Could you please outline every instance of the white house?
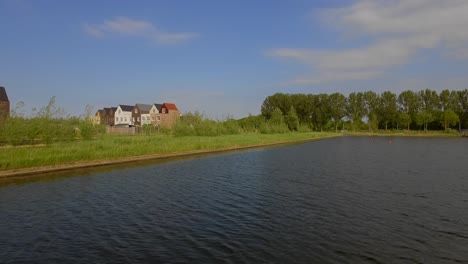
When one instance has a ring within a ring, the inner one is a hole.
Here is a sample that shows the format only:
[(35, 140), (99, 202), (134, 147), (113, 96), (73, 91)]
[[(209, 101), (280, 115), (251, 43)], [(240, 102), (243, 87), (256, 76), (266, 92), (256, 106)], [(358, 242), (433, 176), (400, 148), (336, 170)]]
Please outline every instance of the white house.
[(124, 105), (119, 105), (117, 108), (116, 112), (115, 110), (115, 125), (132, 125), (134, 124), (132, 120), (132, 113), (134, 106)]

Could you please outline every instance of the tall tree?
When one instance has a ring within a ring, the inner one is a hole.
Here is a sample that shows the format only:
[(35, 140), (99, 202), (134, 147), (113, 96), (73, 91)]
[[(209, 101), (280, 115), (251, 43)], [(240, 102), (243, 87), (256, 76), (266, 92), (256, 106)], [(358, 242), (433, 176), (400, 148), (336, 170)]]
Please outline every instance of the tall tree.
[(284, 120), (283, 114), (281, 110), (277, 107), (272, 112), (269, 121), (272, 125), (281, 125), (285, 123)]
[(307, 95), (305, 94), (292, 94), (291, 97), (291, 102), (299, 118), (300, 123), (302, 124), (306, 124), (310, 123), (310, 117), (312, 110), (312, 106)]
[(459, 128), (468, 128), (468, 89), (466, 89), (462, 91), (457, 91), (458, 98), (460, 110), (460, 113), (459, 113), (461, 121), (461, 127)]
[(369, 131), (373, 128), (374, 129), (378, 129), (378, 110), (380, 103), (380, 99), (378, 95), (374, 92), (372, 91), (368, 91), (363, 94), (365, 107), (366, 117), (367, 115)]
[(288, 127), (291, 131), (297, 131), (299, 127), (299, 118), (293, 106), (291, 106), (290, 109), (284, 119)]
[(418, 126), (423, 126), (424, 131), (427, 131), (428, 129), (428, 124), (434, 120), (432, 113), (426, 110), (421, 110), (423, 111), (417, 113), (415, 121)]
[(449, 127), (454, 125), (459, 122), (459, 118), (457, 114), (452, 110), (445, 110), (443, 113), (443, 119), (441, 120), (441, 124), (443, 125), (445, 130), (447, 130)]
[(410, 129), (410, 125), (412, 121), (411, 117), (408, 113), (402, 112), (400, 112), (398, 116), (398, 120), (399, 124), (403, 127), (407, 127), (408, 131)]
[(393, 93), (389, 91), (384, 91), (381, 96), (380, 113), (381, 120), (385, 123), (385, 128), (387, 131), (388, 125), (388, 123), (392, 123), (396, 120), (398, 111), (397, 113), (396, 95)]
[(339, 93), (334, 93), (329, 96), (328, 101), (329, 109), (331, 118), (332, 118), (335, 125), (335, 131), (338, 132), (337, 130), (338, 124), (346, 114), (346, 97), (343, 95)]
[(354, 92), (349, 94), (347, 102), (347, 114), (348, 118), (352, 121), (353, 126), (353, 130), (355, 130), (357, 126), (362, 120), (365, 114), (365, 109), (363, 97), (363, 93), (360, 92), (356, 93)]
[(262, 115), (269, 119), (273, 111), (277, 108), (278, 108), (284, 113), (286, 113), (289, 109), (291, 105), (291, 99), (289, 95), (281, 93), (277, 93), (275, 94), (267, 97), (264, 101), (262, 105), (261, 110)]
[[(439, 96), (436, 91), (433, 91), (429, 89), (426, 89), (419, 92), (419, 95), (421, 99), (422, 107), (422, 111), (426, 111), (425, 115), (429, 116), (429, 114), (432, 116), (431, 121), (425, 125), (425, 129), (427, 130), (430, 122), (437, 121), (437, 117), (441, 117), (440, 105), (440, 101)], [(433, 124), (436, 125), (440, 125), (437, 123)]]
[[(400, 112), (408, 114), (412, 122), (416, 120), (416, 115), (421, 107), (421, 103), (420, 98), (416, 93), (410, 90), (408, 90), (399, 94), (397, 102), (398, 103), (398, 107)], [(410, 126), (408, 126), (409, 130)]]

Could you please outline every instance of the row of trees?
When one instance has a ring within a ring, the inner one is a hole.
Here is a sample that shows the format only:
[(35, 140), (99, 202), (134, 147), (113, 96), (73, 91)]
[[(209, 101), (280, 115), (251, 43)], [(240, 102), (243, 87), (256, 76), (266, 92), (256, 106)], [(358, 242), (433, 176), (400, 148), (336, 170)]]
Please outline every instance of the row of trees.
[[(416, 92), (410, 90), (397, 94), (387, 91), (380, 94), (372, 91), (362, 92), (354, 92), (346, 96), (340, 93), (326, 94), (289, 94), (277, 93), (266, 98), (263, 103), (261, 109), (262, 116), (269, 120), (279, 111), (286, 117), (296, 113), (301, 125), (307, 125), (317, 130), (333, 129), (337, 130), (345, 124), (349, 124), (353, 130), (360, 129), (376, 130), (381, 129), (414, 129), (433, 130), (468, 127), (468, 89), (457, 91), (444, 90), (439, 93), (429, 89)], [(295, 130), (288, 122), (289, 129)]]
[[(271, 118), (267, 121), (262, 115), (255, 116), (251, 116), (238, 120), (229, 117), (224, 120), (220, 121), (213, 120), (205, 117), (201, 114), (197, 112), (193, 113), (186, 113), (181, 119), (177, 121), (172, 130), (167, 130), (164, 132), (178, 136), (211, 136), (228, 135), (252, 132), (259, 132), (265, 134), (269, 134), (286, 133), (292, 130), (303, 132), (307, 132), (312, 131), (305, 127), (301, 129), (296, 112), (291, 115), (283, 115), (280, 110), (278, 110), (273, 112)], [(290, 128), (288, 124), (294, 124)]]

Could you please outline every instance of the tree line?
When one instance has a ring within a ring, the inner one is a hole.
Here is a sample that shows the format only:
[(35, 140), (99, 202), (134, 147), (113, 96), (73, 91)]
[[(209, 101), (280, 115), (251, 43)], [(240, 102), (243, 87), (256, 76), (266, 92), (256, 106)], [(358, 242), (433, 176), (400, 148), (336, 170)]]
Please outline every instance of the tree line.
[[(261, 107), (261, 115), (267, 120), (278, 119), (278, 113), (282, 114), (288, 127), (293, 131), (295, 127), (307, 125), (315, 130), (337, 130), (341, 129), (364, 130), (390, 129), (427, 130), (442, 130), (468, 128), (468, 89), (457, 91), (444, 90), (439, 93), (429, 89), (418, 91), (407, 90), (397, 95), (389, 90), (379, 94), (372, 91), (350, 93), (347, 97), (340, 93), (324, 94), (291, 94), (277, 93), (266, 98)], [(298, 119), (298, 125), (294, 119), (295, 115)]]

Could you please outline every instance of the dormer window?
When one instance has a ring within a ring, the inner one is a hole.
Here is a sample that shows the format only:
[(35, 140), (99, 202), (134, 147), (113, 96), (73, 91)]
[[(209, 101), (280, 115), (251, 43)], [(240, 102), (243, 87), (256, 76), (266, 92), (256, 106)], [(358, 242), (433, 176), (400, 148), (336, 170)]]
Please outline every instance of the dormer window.
[(135, 109), (135, 113), (138, 113), (138, 109)]
[(166, 108), (163, 108), (162, 111), (164, 113), (166, 113)]

